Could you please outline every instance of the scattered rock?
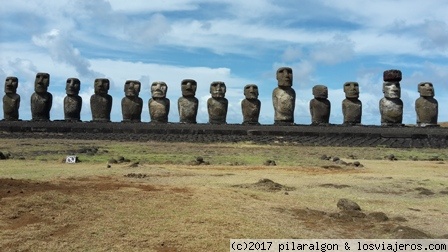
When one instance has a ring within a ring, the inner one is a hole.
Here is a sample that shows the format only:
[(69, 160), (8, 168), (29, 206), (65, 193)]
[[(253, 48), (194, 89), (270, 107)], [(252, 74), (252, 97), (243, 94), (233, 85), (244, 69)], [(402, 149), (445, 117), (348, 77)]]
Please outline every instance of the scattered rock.
[(264, 163), (265, 166), (276, 166), (276, 162), (273, 160), (266, 160)]
[(388, 221), (389, 219), (389, 218), (385, 213), (381, 212), (372, 212), (368, 214), (368, 218), (369, 217), (379, 222), (381, 222)]
[(0, 160), (4, 160), (8, 158), (7, 157), (4, 153), (0, 152)]
[(407, 220), (407, 219), (401, 216), (396, 216), (398, 217), (394, 217), (393, 220), (399, 222), (406, 222)]
[(353, 164), (355, 167), (358, 167), (362, 164), (358, 161), (354, 161)]
[(108, 160), (108, 163), (111, 164), (117, 164), (118, 162), (116, 159), (112, 158)]
[(207, 161), (204, 161), (203, 157), (199, 156), (193, 161), (189, 163), (191, 164), (189, 165), (208, 165), (211, 164)]
[(292, 191), (296, 189), (293, 187), (288, 187), (275, 182), (269, 179), (265, 178), (264, 179), (260, 179), (258, 182), (251, 184), (234, 185), (234, 187), (246, 188), (250, 188), (255, 189), (266, 191), (273, 192), (284, 190), (285, 191)]
[(340, 158), (338, 157), (333, 157), (332, 161), (333, 159), (333, 162), (336, 162), (340, 160)]
[(139, 162), (133, 162), (133, 163), (129, 165), (129, 167), (134, 168), (139, 166)]
[(352, 154), (351, 154), (347, 157), (350, 159), (356, 159), (356, 156)]
[(339, 184), (334, 184), (328, 183), (330, 184), (322, 184), (318, 186), (328, 188), (333, 188), (340, 189), (349, 187), (351, 186), (343, 184), (337, 185)]
[(431, 238), (428, 234), (424, 233), (424, 232), (417, 229), (412, 228), (405, 226), (399, 226), (392, 230), (396, 239), (426, 239)]
[(109, 164), (108, 163), (107, 168), (111, 168), (111, 165)]
[(432, 195), (436, 194), (432, 191), (426, 188), (422, 187), (419, 187), (414, 189), (421, 192), (418, 194), (425, 195)]
[(325, 155), (323, 155), (319, 158), (322, 160), (329, 160), (332, 158), (328, 156), (324, 154)]
[(387, 156), (385, 156), (385, 159), (392, 161), (396, 161), (398, 159), (393, 155), (395, 154), (391, 154)]
[(349, 211), (361, 211), (361, 209), (359, 205), (355, 202), (351, 200), (343, 198), (341, 200), (340, 198), (338, 202), (337, 203), (337, 207), (342, 210)]
[(137, 173), (130, 173), (125, 175), (124, 176), (124, 177), (137, 178), (145, 178), (149, 176), (147, 174)]

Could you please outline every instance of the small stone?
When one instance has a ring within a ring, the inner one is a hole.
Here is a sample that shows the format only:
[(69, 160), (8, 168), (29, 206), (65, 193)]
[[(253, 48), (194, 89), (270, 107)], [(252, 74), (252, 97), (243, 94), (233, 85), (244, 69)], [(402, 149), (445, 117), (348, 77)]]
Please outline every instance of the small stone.
[(333, 162), (335, 162), (341, 159), (338, 157), (333, 157)]
[(351, 200), (343, 198), (344, 199), (339, 199), (338, 204), (337, 202), (337, 207), (342, 210), (347, 211), (361, 211), (361, 209), (359, 205), (355, 202)]

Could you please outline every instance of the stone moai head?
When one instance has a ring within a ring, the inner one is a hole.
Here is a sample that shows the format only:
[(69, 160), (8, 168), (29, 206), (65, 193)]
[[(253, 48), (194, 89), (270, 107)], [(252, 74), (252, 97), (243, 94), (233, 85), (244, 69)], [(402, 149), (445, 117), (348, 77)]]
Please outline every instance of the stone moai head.
[(166, 96), (167, 90), (168, 88), (166, 83), (161, 81), (156, 81), (158, 82), (153, 82), (151, 86), (151, 90), (152, 98), (165, 98)]
[(18, 78), (13, 76), (7, 76), (5, 80), (4, 92), (7, 94), (15, 94), (17, 93), (18, 83)]
[(75, 78), (68, 78), (66, 82), (66, 88), (65, 88), (67, 96), (68, 95), (78, 95), (80, 91), (80, 87), (81, 83), (79, 79)]
[(219, 81), (215, 81), (210, 84), (210, 92), (213, 98), (224, 98), (225, 96), (226, 90), (226, 86), (224, 82)]
[(127, 80), (125, 83), (124, 88), (124, 92), (126, 97), (138, 97), (141, 89), (141, 85), (140, 81), (134, 80)]
[(400, 83), (399, 83), (402, 79), (402, 74), (400, 70), (391, 69), (393, 70), (388, 70), (384, 71), (383, 76), (383, 81), (384, 79), (383, 85), (383, 89), (384, 97), (392, 99), (399, 98), (401, 97), (401, 90)]
[(419, 92), (421, 97), (434, 97), (434, 88), (432, 83), (428, 82), (422, 82), (418, 84), (418, 92)]
[(322, 85), (315, 85), (312, 90), (314, 98), (321, 99), (327, 99), (328, 97), (328, 88), (326, 86)]
[(47, 92), (50, 80), (50, 75), (47, 73), (37, 73), (36, 76), (34, 86), (36, 94), (37, 93), (45, 93)]
[(343, 88), (344, 86), (344, 91), (346, 98), (350, 99), (354, 99), (359, 98), (359, 84), (356, 82), (345, 82)]
[(278, 87), (283, 88), (288, 88), (292, 86), (293, 84), (293, 76), (292, 69), (288, 67), (282, 67), (278, 69), (276, 73), (276, 78), (278, 81)]
[(104, 78), (97, 78), (99, 79), (95, 79), (94, 86), (94, 90), (95, 94), (99, 95), (103, 95), (108, 94), (108, 91), (110, 87), (110, 83), (108, 79)]
[(185, 97), (194, 97), (197, 89), (197, 83), (195, 80), (191, 79), (183, 79), (181, 83), (181, 88), (182, 96)]
[(253, 84), (249, 84), (244, 87), (244, 92), (245, 98), (250, 100), (251, 99), (258, 99), (259, 94), (258, 87), (257, 85)]

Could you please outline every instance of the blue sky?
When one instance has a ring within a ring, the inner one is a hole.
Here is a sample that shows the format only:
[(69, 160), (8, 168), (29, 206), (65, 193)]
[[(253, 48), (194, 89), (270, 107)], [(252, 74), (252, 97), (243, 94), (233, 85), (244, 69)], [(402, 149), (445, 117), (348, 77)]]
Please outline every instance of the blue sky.
[(171, 102), (169, 122), (178, 122), (177, 99), (181, 96), (180, 81), (189, 77), (198, 81), (197, 96), (199, 100), (198, 123), (206, 123), (208, 119), (206, 100), (210, 97), (209, 86), (212, 81), (224, 81), (228, 87), (226, 97), (229, 101), (227, 123), (242, 123), (240, 102), (244, 98), (243, 87), (251, 82), (258, 85), (262, 104), (260, 122), (272, 125), (274, 116), (271, 94), (276, 85), (275, 71), (283, 66), (293, 67), (293, 87), (296, 91), (295, 124), (311, 124), (308, 103), (313, 98), (311, 88), (319, 83), (328, 86), (331, 105), (330, 123), (342, 124), (341, 102), (345, 97), (341, 86), (347, 81), (357, 81), (360, 85), (360, 99), (363, 103), (363, 124), (380, 125), (378, 102), (382, 97), (382, 72), (388, 69), (399, 69), (403, 72), (402, 97), (404, 104), (404, 123), (415, 123), (414, 101), (418, 98), (417, 83), (424, 81), (433, 82), (439, 106), (439, 121), (448, 121), (448, 87), (448, 0), (383, 0), (369, 1), (347, 0), (336, 1), (324, 0), (259, 0), (247, 1), (225, 0), (132, 0), (57, 0), (0, 0), (0, 79), (5, 80), (6, 76), (15, 76), (19, 78), (18, 92), (21, 96), (20, 119), (31, 120), (30, 101), (36, 72), (47, 72), (51, 75), (49, 91), (54, 97), (51, 120), (63, 119), (63, 102), (66, 78), (76, 77), (81, 80), (81, 95), (83, 99), (82, 121), (91, 121), (89, 101), (95, 78), (109, 78), (111, 85), (110, 93), (113, 97), (112, 121), (122, 121), (120, 102), (124, 95), (123, 88), (125, 81), (134, 79), (142, 81), (141, 96), (145, 102), (141, 121), (150, 121), (147, 103), (150, 98), (150, 84), (154, 81), (165, 81), (168, 86), (167, 97)]

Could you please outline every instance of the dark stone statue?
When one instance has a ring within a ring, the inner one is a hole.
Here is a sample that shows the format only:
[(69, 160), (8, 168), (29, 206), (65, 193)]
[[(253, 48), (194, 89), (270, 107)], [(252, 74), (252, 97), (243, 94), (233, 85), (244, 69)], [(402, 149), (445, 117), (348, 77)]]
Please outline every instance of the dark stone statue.
[(168, 123), (168, 116), (170, 108), (170, 100), (166, 98), (167, 90), (167, 83), (159, 81), (157, 82), (153, 82), (151, 86), (151, 91), (152, 97), (148, 103), (151, 123)]
[(347, 98), (343, 100), (342, 104), (343, 118), (344, 116), (343, 123), (345, 125), (361, 125), (362, 109), (362, 103), (359, 99), (359, 84), (356, 82), (346, 82), (344, 85), (344, 92), (346, 97)]
[(68, 78), (66, 84), (66, 92), (67, 96), (64, 99), (64, 117), (65, 121), (81, 121), (80, 116), (82, 105), (82, 98), (79, 94), (81, 84), (79, 79), (75, 78)]
[(310, 101), (310, 110), (312, 122), (311, 124), (314, 125), (328, 125), (329, 123), (330, 112), (331, 108), (331, 104), (329, 100), (327, 99), (328, 97), (328, 89), (326, 86), (322, 85), (315, 85), (312, 90), (314, 97), (315, 98)]
[(255, 125), (259, 125), (259, 119), (261, 104), (260, 100), (258, 98), (259, 94), (258, 90), (258, 86), (254, 84), (249, 84), (244, 87), (244, 92), (245, 98), (241, 103), (242, 112), (243, 116), (243, 124)]
[(288, 67), (281, 67), (276, 71), (276, 76), (278, 83), (278, 87), (273, 90), (272, 99), (275, 113), (274, 116), (274, 125), (294, 125), (294, 114), (296, 94), (292, 87), (293, 83), (293, 76), (292, 69)]
[(139, 96), (141, 88), (141, 83), (136, 80), (128, 80), (125, 82), (124, 89), (125, 96), (122, 100), (121, 103), (123, 122), (141, 122), (141, 116), (143, 105), (143, 100)]
[(107, 94), (110, 87), (110, 83), (108, 79), (104, 78), (95, 79), (94, 86), (94, 91), (95, 93), (91, 96), (90, 101), (91, 110), (92, 116), (92, 122), (110, 122), (110, 117), (112, 106), (113, 99), (111, 95)]
[(50, 121), (50, 112), (52, 105), (52, 101), (53, 99), (52, 94), (47, 91), (49, 85), (50, 79), (50, 75), (47, 73), (37, 73), (36, 75), (35, 82), (34, 86), (35, 90), (31, 97), (31, 103), (32, 121)]
[(228, 101), (225, 97), (226, 90), (226, 86), (224, 82), (219, 81), (211, 82), (210, 88), (210, 92), (212, 97), (207, 100), (207, 105), (209, 117), (209, 124), (226, 124), (226, 119), (228, 108)]
[(3, 106), (4, 120), (12, 121), (16, 121), (19, 120), (20, 95), (17, 94), (18, 82), (18, 78), (16, 77), (10, 76), (5, 79), (5, 83), (4, 90), (5, 94), (3, 98)]
[(381, 126), (403, 126), (402, 122), (403, 114), (403, 103), (401, 99), (401, 91), (400, 82), (402, 78), (402, 74), (400, 70), (384, 70), (383, 77), (383, 88), (384, 98), (380, 99), (379, 106), (381, 117)]
[(420, 97), (415, 101), (415, 108), (417, 116), (417, 126), (422, 127), (431, 127), (429, 126), (435, 127), (440, 126), (437, 124), (438, 118), (438, 101), (434, 97), (434, 88), (432, 83), (428, 82), (423, 82), (418, 84), (418, 92), (420, 93)]
[(198, 109), (198, 104), (199, 104), (198, 100), (195, 96), (197, 87), (197, 81), (190, 79), (185, 79), (181, 81), (181, 86), (182, 96), (178, 100), (178, 108), (180, 123), (190, 123), (194, 124), (198, 122), (196, 120)]

